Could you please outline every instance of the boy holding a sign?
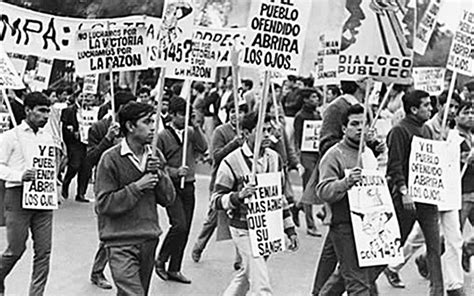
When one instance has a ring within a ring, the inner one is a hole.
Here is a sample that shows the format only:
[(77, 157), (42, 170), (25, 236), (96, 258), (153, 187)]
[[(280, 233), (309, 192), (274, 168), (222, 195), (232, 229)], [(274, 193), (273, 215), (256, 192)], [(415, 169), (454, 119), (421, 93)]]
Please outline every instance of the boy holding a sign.
[[(334, 248), (348, 295), (371, 295), (375, 288), (375, 282), (380, 271), (380, 267), (360, 267), (357, 258), (355, 242), (352, 226), (347, 193), (357, 182), (361, 181), (361, 168), (357, 164), (359, 148), (363, 125), (364, 109), (359, 103), (348, 108), (346, 116), (342, 118), (342, 130), (344, 134), (343, 140), (331, 147), (323, 157), (319, 165), (320, 175), (320, 180), (316, 188), (318, 196), (330, 205), (332, 216), (330, 229), (328, 235)], [(363, 168), (372, 169), (377, 167), (377, 161), (371, 149), (365, 146), (361, 158)], [(319, 295), (332, 295), (331, 290), (332, 283), (329, 279), (321, 289)]]
[[(419, 203), (415, 203), (409, 193), (408, 188), (409, 162), (411, 150), (411, 143), (414, 136), (429, 139), (433, 138), (432, 132), (424, 123), (431, 118), (432, 107), (429, 94), (423, 91), (415, 90), (404, 95), (402, 99), (405, 116), (399, 123), (392, 128), (387, 137), (388, 154), (387, 173), (387, 179), (400, 225), (401, 235), (401, 244), (403, 245), (412, 229), (415, 221), (419, 222), (426, 241), (428, 263), (430, 267), (430, 295), (443, 295), (444, 291), (443, 279), (441, 267), (440, 233), (438, 208), (434, 205)], [(387, 277), (397, 280), (398, 274), (386, 268), (385, 273)]]
[[(230, 229), (233, 241), (242, 257), (242, 265), (222, 295), (244, 295), (250, 290), (252, 295), (272, 295), (267, 266), (263, 256), (256, 256), (253, 251), (249, 228), (250, 228), (247, 218), (250, 212), (248, 201), (256, 195), (257, 188), (255, 182), (251, 182), (252, 162), (254, 146), (257, 141), (261, 141), (261, 149), (256, 170), (258, 174), (265, 173), (278, 172), (282, 170), (282, 163), (278, 153), (270, 149), (271, 142), (270, 138), (273, 128), (270, 116), (266, 116), (263, 125), (262, 139), (256, 139), (256, 133), (257, 117), (256, 113), (248, 113), (243, 120), (243, 132), (249, 134), (243, 145), (226, 156), (222, 161), (218, 169), (212, 200), (213, 205), (216, 209), (228, 211), (230, 219)], [(282, 208), (283, 227), (291, 242), (290, 249), (296, 250), (298, 246), (297, 237), (287, 202), (283, 195), (282, 203), (277, 205)], [(257, 211), (266, 211), (270, 209), (266, 207)], [(263, 218), (259, 225), (267, 223)], [(258, 210), (253, 208), (254, 212)]]
[(52, 244), (52, 224), (53, 214), (51, 209), (57, 208), (56, 170), (57, 166), (54, 138), (43, 130), (48, 120), (51, 104), (47, 97), (37, 91), (26, 95), (24, 102), (26, 118), (21, 124), (3, 134), (0, 143), (0, 179), (6, 180), (5, 205), (7, 248), (0, 258), (0, 296), (4, 293), (4, 281), (24, 252), (26, 248), (25, 244), (28, 237), (28, 232), (32, 231), (34, 254), (32, 279), (29, 291), (30, 295), (43, 295), (49, 272), (50, 257)]

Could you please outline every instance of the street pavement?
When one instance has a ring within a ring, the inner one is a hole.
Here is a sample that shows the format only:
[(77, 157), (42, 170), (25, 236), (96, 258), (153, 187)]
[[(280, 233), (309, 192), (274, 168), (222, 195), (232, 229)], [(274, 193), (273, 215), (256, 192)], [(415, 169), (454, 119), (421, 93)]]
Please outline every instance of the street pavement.
[[(98, 244), (96, 218), (93, 208), (93, 203), (87, 204), (78, 203), (72, 200), (67, 201), (54, 213), (53, 248), (50, 273), (45, 295), (115, 295), (117, 290), (102, 290), (92, 285), (89, 280), (91, 266)], [(200, 229), (208, 207), (209, 168), (201, 166), (198, 172), (196, 186), (196, 206), (192, 229), (183, 264), (182, 272), (192, 280), (192, 284), (188, 285), (172, 282), (164, 282), (153, 273), (151, 284), (150, 295), (220, 295), (228, 284), (233, 274), (234, 247), (231, 241), (217, 242), (212, 238), (199, 263), (194, 263), (190, 256), (193, 244)], [(310, 295), (315, 271), (323, 239), (312, 237), (306, 234), (303, 214), (299, 215), (303, 225), (297, 230), (301, 244), (300, 249), (294, 253), (288, 252), (272, 256), (269, 260), (268, 264), (274, 295)], [(428, 281), (421, 278), (417, 273), (415, 264), (411, 260), (400, 273), (407, 286), (406, 290), (390, 288), (383, 274), (378, 281), (380, 295), (426, 295), (428, 290)], [(32, 263), (32, 241), (28, 240), (27, 250), (6, 280), (6, 295), (27, 295)], [(465, 274), (467, 295), (474, 295), (474, 271), (469, 274)], [(166, 212), (159, 207), (160, 224), (165, 234), (169, 226)], [(0, 250), (4, 250), (6, 246), (5, 227), (0, 227)], [(297, 194), (301, 194), (301, 184), (296, 174), (292, 174)], [(87, 197), (93, 199), (92, 186), (89, 186)], [(74, 196), (73, 191), (76, 184), (72, 183), (69, 196)], [(111, 280), (110, 272), (107, 266), (106, 277)], [(326, 234), (327, 229), (319, 224), (320, 229)]]

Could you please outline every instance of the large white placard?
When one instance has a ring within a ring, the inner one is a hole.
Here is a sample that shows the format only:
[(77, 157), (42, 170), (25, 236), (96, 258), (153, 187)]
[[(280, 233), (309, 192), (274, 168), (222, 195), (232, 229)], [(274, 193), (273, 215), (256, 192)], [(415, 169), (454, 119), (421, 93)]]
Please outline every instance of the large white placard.
[(417, 25), (414, 41), (414, 51), (420, 55), (424, 55), (429, 42), (437, 23), (437, 18), (440, 10), (441, 4), (441, 0), (431, 0), (428, 5), (423, 15)]
[(12, 63), (10, 59), (6, 53), (0, 45), (0, 89), (21, 89), (25, 87), (22, 81)]
[(384, 173), (376, 170), (368, 170), (362, 169), (362, 181), (353, 186), (348, 192), (351, 219), (359, 266), (363, 267), (390, 264), (397, 264), (404, 261), (401, 243), (401, 236), (398, 222)]
[(474, 10), (469, 11), (465, 8), (462, 12), (458, 27), (455, 33), (449, 55), (447, 65), (447, 69), (460, 73), (467, 76), (474, 76)]
[(413, 70), (414, 88), (418, 90), (422, 90), (427, 92), (431, 95), (436, 96), (440, 95), (444, 89), (445, 78), (446, 68), (430, 67), (414, 67)]
[(257, 190), (254, 196), (248, 200), (247, 205), (248, 209), (247, 218), (249, 233), (253, 257), (261, 257), (286, 250), (283, 220), (283, 198), (282, 191), (281, 172), (275, 173), (256, 174)]
[(88, 144), (88, 133), (90, 128), (94, 123), (98, 121), (98, 115), (99, 107), (93, 107), (92, 109), (88, 110), (82, 109), (78, 111), (79, 119), (78, 117), (79, 129), (80, 141), (83, 143)]
[(301, 152), (319, 152), (319, 141), (320, 131), (322, 123), (322, 120), (304, 120), (303, 127), (303, 131), (301, 145)]

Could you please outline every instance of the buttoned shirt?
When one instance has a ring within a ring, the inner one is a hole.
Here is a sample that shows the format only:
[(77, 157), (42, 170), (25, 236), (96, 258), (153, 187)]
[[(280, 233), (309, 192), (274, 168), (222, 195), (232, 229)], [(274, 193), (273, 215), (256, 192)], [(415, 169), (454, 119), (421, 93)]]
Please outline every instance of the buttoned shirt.
[(147, 160), (148, 156), (152, 155), (152, 150), (150, 145), (147, 145), (143, 148), (145, 148), (144, 152), (141, 158), (136, 155), (131, 149), (126, 140), (126, 138), (123, 138), (121, 142), (121, 147), (120, 154), (123, 156), (127, 156), (132, 163), (142, 172), (145, 172), (146, 168)]
[(0, 179), (5, 180), (5, 187), (8, 188), (22, 186), (22, 176), (25, 171), (32, 168), (32, 156), (28, 151), (28, 147), (36, 146), (39, 144), (54, 146), (60, 148), (55, 142), (52, 135), (41, 128), (35, 133), (31, 127), (23, 120), (22, 123), (16, 127), (4, 133), (0, 137)]

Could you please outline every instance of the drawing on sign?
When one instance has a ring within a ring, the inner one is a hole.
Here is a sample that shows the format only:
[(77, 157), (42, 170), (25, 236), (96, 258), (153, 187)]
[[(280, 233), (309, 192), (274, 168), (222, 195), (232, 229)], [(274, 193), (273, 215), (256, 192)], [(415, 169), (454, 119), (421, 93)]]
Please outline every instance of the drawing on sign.
[(183, 32), (183, 29), (178, 26), (179, 20), (183, 18), (192, 13), (193, 9), (189, 3), (182, 1), (175, 2), (167, 3), (163, 16), (162, 21), (158, 35), (158, 50), (162, 51), (168, 48), (170, 44), (176, 41)]

